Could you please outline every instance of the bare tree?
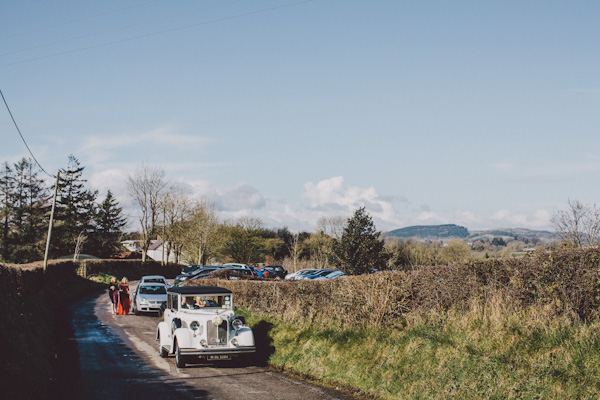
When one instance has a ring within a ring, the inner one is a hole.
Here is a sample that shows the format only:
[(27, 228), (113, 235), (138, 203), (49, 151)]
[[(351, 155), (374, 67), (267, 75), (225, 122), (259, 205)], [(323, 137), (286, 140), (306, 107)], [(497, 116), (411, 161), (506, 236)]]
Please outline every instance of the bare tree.
[(568, 200), (568, 209), (559, 211), (552, 217), (551, 221), (557, 233), (563, 241), (577, 248), (592, 246), (597, 245), (600, 239), (600, 210), (595, 204), (589, 205), (584, 205), (576, 200)]
[(178, 184), (173, 184), (166, 190), (161, 204), (163, 217), (163, 230), (162, 234), (163, 240), (163, 252), (167, 252), (163, 256), (163, 261), (165, 265), (172, 252), (175, 254), (175, 261), (178, 263), (185, 240), (186, 225), (185, 222), (189, 216), (191, 199), (190, 201), (189, 191), (185, 186)]
[(333, 239), (329, 236), (321, 231), (318, 232), (311, 235), (305, 242), (310, 251), (311, 259), (316, 263), (318, 268), (329, 268), (329, 258), (332, 252)]
[(157, 220), (160, 214), (164, 194), (166, 186), (164, 169), (144, 165), (133, 174), (128, 177), (127, 182), (129, 193), (134, 202), (139, 206), (141, 214), (139, 219), (142, 231), (141, 234), (142, 246), (142, 262), (146, 262), (147, 251), (156, 233)]
[(289, 248), (290, 255), (293, 261), (293, 272), (295, 272), (298, 270), (297, 265), (297, 263), (299, 255), (299, 233), (296, 233), (293, 237), (292, 243), (290, 245), (290, 250)]
[(347, 222), (347, 218), (337, 216), (335, 217), (323, 217), (319, 219), (316, 225), (317, 232), (321, 232), (335, 239), (340, 239), (341, 237)]
[(194, 203), (189, 213), (185, 226), (185, 244), (184, 249), (187, 258), (191, 263), (205, 265), (211, 256), (212, 256), (222, 247), (225, 236), (214, 205), (203, 199)]
[(73, 257), (73, 261), (75, 262), (79, 261), (79, 259), (83, 245), (87, 238), (84, 231), (81, 231), (78, 236), (77, 240), (76, 241), (76, 245)]

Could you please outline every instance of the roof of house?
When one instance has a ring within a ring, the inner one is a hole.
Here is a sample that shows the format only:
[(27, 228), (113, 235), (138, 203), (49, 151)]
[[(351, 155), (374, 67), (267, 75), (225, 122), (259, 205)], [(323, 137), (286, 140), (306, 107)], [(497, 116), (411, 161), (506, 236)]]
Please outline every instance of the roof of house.
[(155, 241), (148, 247), (148, 250), (155, 250), (159, 248), (163, 243), (162, 239), (159, 239)]

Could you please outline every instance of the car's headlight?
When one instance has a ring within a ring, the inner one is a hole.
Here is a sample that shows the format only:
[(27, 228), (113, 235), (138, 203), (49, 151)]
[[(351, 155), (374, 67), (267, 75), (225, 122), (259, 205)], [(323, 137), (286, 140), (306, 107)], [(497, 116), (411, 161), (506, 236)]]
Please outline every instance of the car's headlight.
[(239, 318), (238, 320), (237, 318), (232, 321), (232, 325), (235, 330), (238, 330), (242, 328), (243, 324), (243, 323)]
[(139, 298), (139, 303), (144, 304), (148, 304), (148, 300), (144, 298)]
[(200, 331), (201, 327), (200, 323), (197, 321), (193, 321), (190, 325), (190, 329), (191, 329), (195, 332), (196, 332)]

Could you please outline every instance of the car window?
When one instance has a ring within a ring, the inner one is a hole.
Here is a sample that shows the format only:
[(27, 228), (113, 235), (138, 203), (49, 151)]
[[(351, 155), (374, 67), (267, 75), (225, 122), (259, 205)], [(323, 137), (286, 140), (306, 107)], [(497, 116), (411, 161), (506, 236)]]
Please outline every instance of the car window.
[(181, 308), (197, 309), (212, 308), (223, 308), (228, 309), (232, 307), (232, 302), (231, 295), (186, 295), (181, 297)]
[(160, 294), (166, 294), (166, 290), (165, 286), (161, 285), (157, 285), (155, 286), (141, 286), (139, 290), (139, 294), (147, 294), (151, 295)]
[(217, 269), (206, 269), (194, 275), (194, 277), (197, 277), (206, 275), (216, 270)]
[(142, 281), (145, 283), (165, 283), (165, 280), (161, 278), (149, 278)]
[(178, 308), (177, 307), (177, 296), (175, 295), (168, 295), (167, 302), (167, 308), (172, 309)]

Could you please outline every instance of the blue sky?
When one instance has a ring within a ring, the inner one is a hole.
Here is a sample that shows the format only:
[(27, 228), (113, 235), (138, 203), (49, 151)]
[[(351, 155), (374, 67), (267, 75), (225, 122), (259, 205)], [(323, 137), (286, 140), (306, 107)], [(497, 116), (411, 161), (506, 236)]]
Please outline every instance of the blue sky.
[[(473, 230), (501, 227), (551, 229), (550, 218), (572, 198), (589, 205), (599, 199), (600, 127), (600, 3), (593, 1), (526, 1), (194, 0), (29, 1), (0, 2), (0, 87), (32, 151), (45, 169), (52, 173), (66, 166), (70, 153), (80, 160), (91, 188), (98, 189), (102, 198), (110, 188), (123, 206), (129, 207), (125, 178), (143, 164), (164, 168), (170, 180), (186, 184), (194, 195), (215, 201), (225, 219), (248, 215), (261, 218), (267, 226), (314, 231), (317, 220), (325, 216), (350, 216), (355, 209), (364, 205), (381, 231), (413, 225), (455, 223)], [(29, 155), (5, 110), (0, 112), (0, 161), (13, 161)]]

